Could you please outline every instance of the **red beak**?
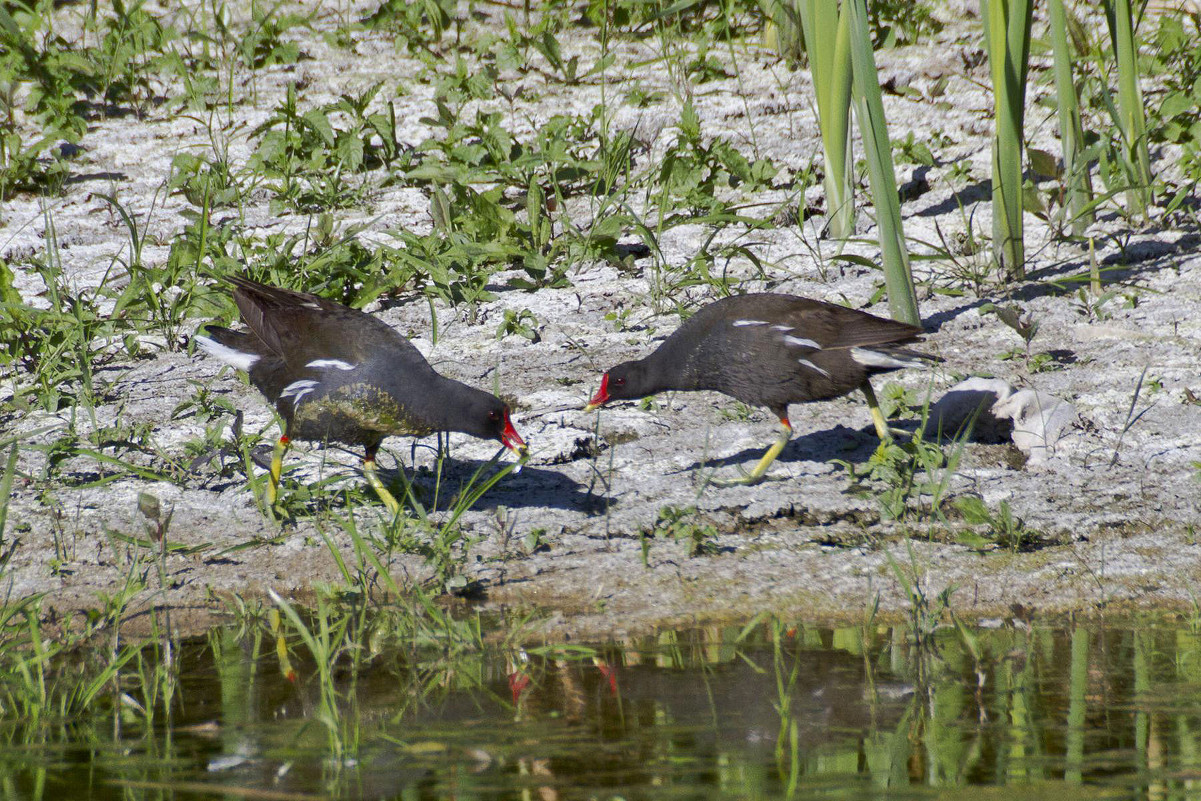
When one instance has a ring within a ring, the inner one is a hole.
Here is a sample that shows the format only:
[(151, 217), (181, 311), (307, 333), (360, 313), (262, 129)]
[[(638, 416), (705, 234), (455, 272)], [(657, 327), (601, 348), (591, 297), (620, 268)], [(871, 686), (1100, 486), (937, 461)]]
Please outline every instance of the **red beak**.
[(602, 378), (601, 386), (589, 403), (584, 409), (584, 411), (592, 411), (608, 402), (610, 399), (608, 388), (609, 376), (607, 372)]
[(505, 426), (501, 438), (502, 444), (522, 456), (528, 449), (523, 439), (518, 433), (512, 423), (509, 413), (506, 410), (505, 417)]

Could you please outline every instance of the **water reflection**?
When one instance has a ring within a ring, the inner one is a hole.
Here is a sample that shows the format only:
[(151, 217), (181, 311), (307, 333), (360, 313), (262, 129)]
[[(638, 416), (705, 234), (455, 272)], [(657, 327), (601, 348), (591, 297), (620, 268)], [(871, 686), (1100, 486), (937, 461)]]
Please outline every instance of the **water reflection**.
[(6, 686), (0, 778), (4, 798), (190, 797), (231, 792), (257, 798), (712, 798), (939, 796), (1201, 798), (1201, 645), (1193, 629), (1145, 626), (946, 628), (920, 649), (901, 627), (820, 628), (767, 619), (746, 627), (712, 627), (584, 648), (454, 648), (427, 643), (373, 650), (371, 629), (313, 627), (310, 640), (278, 623), (239, 635), (229, 628), (181, 645), (174, 657), (178, 675), (154, 677), (157, 651), (137, 655), (119, 678), (78, 715), (48, 726), (49, 709), (35, 721), (11, 676)]

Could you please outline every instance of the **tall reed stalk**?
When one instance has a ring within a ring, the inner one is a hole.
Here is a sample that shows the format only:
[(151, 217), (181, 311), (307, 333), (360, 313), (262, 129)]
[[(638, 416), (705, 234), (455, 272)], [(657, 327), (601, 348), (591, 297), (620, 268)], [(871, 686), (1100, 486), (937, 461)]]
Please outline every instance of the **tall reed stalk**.
[(838, 3), (827, 0), (796, 0), (817, 103), (818, 122), (822, 138), (825, 171), (824, 182), (830, 235), (839, 240), (853, 236), (855, 223), (853, 165), (850, 133), (850, 106), (852, 83), (852, 68), (847, 14), (839, 14)]
[(1146, 125), (1142, 94), (1138, 81), (1138, 61), (1133, 12), (1130, 0), (1106, 0), (1105, 7), (1118, 71), (1118, 122), (1125, 149), (1125, 162), (1130, 184), (1127, 194), (1127, 202), (1131, 210), (1144, 216), (1152, 200), (1152, 178), (1146, 132)]
[(1058, 104), (1058, 118), (1064, 166), (1065, 207), (1070, 218), (1073, 232), (1079, 236), (1093, 220), (1092, 201), (1092, 187), (1078, 103), (1078, 96), (1073, 78), (1073, 62), (1067, 34), (1067, 17), (1063, 0), (1048, 0), (1049, 35), (1053, 56), (1054, 77)]
[(1020, 280), (1025, 278), (1023, 225), (1022, 162), (1024, 107), (1032, 13), (1032, 0), (986, 0), (983, 18), (994, 95), (995, 127), (993, 142), (993, 200), (992, 204), (994, 261), (1005, 280)]
[(879, 230), (882, 261), (890, 310), (892, 318), (915, 325), (921, 325), (916, 296), (907, 253), (890, 144), (869, 29), (866, 0), (843, 0), (842, 11), (848, 27), (853, 76), (852, 97), (865, 155)]

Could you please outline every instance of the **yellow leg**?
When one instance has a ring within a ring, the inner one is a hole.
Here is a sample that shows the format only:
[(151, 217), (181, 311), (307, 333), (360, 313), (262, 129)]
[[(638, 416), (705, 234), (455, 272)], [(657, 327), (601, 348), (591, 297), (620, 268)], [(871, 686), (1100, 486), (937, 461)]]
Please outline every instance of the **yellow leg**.
[(886, 421), (879, 407), (878, 401), (872, 388), (869, 382), (865, 380), (861, 387), (861, 389), (867, 401), (874, 426), (880, 439), (885, 442), (891, 442), (893, 438)]
[(284, 456), (290, 447), (290, 440), (286, 434), (280, 437), (275, 446), (269, 471), (269, 483), (266, 489), (266, 502), (271, 507), (275, 507), (278, 495), (278, 486), (282, 470), (282, 462)]
[(378, 475), (375, 463), (376, 448), (369, 448), (364, 459), (363, 467), (365, 476), (367, 481), (393, 517), (397, 516), (400, 510), (400, 505), (394, 497), (383, 484)]
[(776, 441), (764, 454), (749, 474), (736, 479), (713, 480), (711, 483), (719, 487), (756, 484), (761, 480), (768, 469), (785, 447), (792, 437), (792, 428), (787, 418), (781, 418), (780, 423), (780, 433)]

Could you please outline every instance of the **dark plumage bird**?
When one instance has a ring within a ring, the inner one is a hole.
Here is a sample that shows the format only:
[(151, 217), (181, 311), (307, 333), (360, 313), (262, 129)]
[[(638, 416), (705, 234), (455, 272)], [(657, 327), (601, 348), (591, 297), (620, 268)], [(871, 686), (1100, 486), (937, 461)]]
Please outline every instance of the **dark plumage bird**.
[(250, 380), (274, 405), (286, 425), (273, 455), (267, 498), (274, 505), (283, 458), (291, 439), (340, 442), (365, 448), (364, 471), (367, 480), (394, 515), (400, 506), (380, 481), (375, 468), (375, 456), (384, 438), (390, 435), (422, 436), (438, 431), (458, 431), (485, 439), (494, 439), (518, 453), (525, 453), (525, 444), (511, 423), (509, 407), (495, 396), (438, 374), (407, 339), (383, 322), (367, 314), (314, 295), (268, 286), (238, 277), (229, 277), (234, 299), (249, 330), (241, 331), (210, 325), (195, 341), (208, 354), (249, 373)]
[(787, 416), (788, 404), (835, 398), (860, 388), (865, 395), (878, 433), (883, 440), (891, 437), (868, 378), (872, 375), (921, 364), (933, 358), (898, 346), (918, 341), (923, 329), (860, 311), (800, 297), (777, 294), (750, 294), (718, 300), (694, 314), (649, 356), (617, 365), (603, 376), (601, 386), (585, 410), (592, 410), (613, 400), (641, 398), (662, 391), (716, 390), (750, 405), (766, 407), (780, 419), (781, 435), (746, 477), (721, 484), (754, 483), (760, 480), (791, 437), (792, 429)]

